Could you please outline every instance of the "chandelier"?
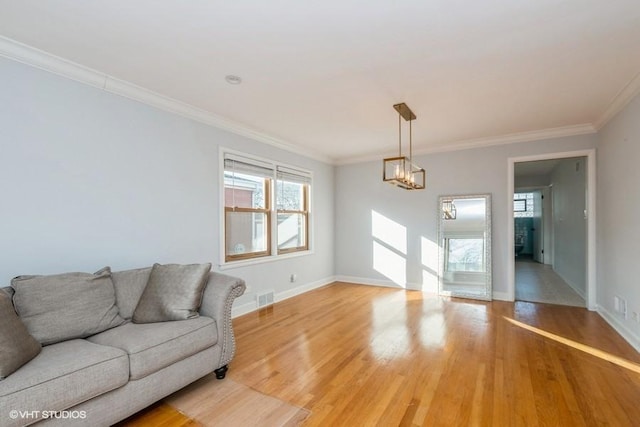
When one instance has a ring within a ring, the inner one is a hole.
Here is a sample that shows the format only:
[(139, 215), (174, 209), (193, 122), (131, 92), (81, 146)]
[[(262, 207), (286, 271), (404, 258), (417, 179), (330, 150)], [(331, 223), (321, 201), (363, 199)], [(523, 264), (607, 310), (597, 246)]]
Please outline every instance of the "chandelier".
[[(405, 103), (401, 103), (393, 106), (398, 113), (398, 131), (399, 139), (398, 143), (399, 151), (397, 157), (384, 158), (383, 163), (383, 181), (388, 182), (401, 188), (408, 190), (425, 189), (426, 173), (424, 169), (412, 163), (412, 121), (416, 119), (415, 115)], [(409, 156), (407, 157), (402, 155), (402, 134), (401, 117), (409, 122)]]
[(455, 220), (457, 217), (457, 212), (456, 207), (453, 201), (454, 200), (444, 200), (442, 204), (442, 218), (445, 220)]

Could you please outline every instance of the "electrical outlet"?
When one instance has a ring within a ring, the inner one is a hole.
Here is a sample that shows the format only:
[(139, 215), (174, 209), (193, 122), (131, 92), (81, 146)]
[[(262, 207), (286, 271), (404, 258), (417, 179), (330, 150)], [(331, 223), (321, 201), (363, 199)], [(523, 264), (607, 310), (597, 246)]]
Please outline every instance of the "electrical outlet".
[(294, 273), (290, 275), (290, 282), (292, 283), (296, 282), (297, 278), (297, 275)]
[(627, 318), (627, 305), (626, 300), (618, 296), (614, 296), (614, 310), (625, 319)]

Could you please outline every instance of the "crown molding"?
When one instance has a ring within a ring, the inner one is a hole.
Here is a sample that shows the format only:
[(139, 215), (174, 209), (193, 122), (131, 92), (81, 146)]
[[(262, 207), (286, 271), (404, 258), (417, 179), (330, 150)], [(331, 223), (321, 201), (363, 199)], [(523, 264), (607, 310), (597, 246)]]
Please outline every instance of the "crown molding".
[(320, 153), (302, 148), (296, 145), (255, 130), (236, 122), (195, 107), (183, 102), (159, 94), (123, 80), (107, 76), (104, 89), (106, 91), (141, 102), (159, 109), (185, 117), (205, 124), (214, 127), (231, 132), (268, 145), (326, 163), (333, 164), (333, 159)]
[[(168, 112), (254, 140), (290, 152), (333, 165), (341, 165), (373, 161), (395, 153), (388, 152), (338, 159), (334, 158), (253, 129), (247, 126), (128, 82), (8, 38), (0, 36), (0, 56), (74, 80), (108, 92), (134, 100)], [(525, 142), (594, 133), (602, 128), (636, 96), (640, 93), (640, 72), (614, 97), (614, 98), (602, 115), (592, 124), (583, 124), (533, 131), (516, 133), (499, 136), (464, 140), (456, 142), (439, 144), (414, 151), (414, 155), (419, 155)]]
[(335, 159), (317, 152), (302, 148), (297, 145), (252, 129), (242, 124), (214, 114), (186, 103), (182, 102), (82, 65), (5, 37), (0, 36), (0, 56), (37, 68), (92, 86), (114, 94), (128, 98), (174, 114), (248, 138), (290, 152), (333, 165)]
[(56, 56), (36, 48), (21, 43), (5, 37), (0, 36), (0, 56), (71, 79), (97, 88), (104, 89), (107, 76), (103, 73), (98, 72), (92, 69)]
[[(540, 130), (515, 133), (499, 136), (471, 139), (448, 143), (439, 144), (429, 147), (414, 149), (413, 156), (423, 155), (443, 152), (447, 152), (486, 147), (498, 145), (504, 145), (523, 142), (528, 142), (552, 139), (563, 137), (595, 133), (597, 129), (591, 124), (574, 125)], [(385, 152), (344, 159), (336, 162), (337, 165), (341, 165), (381, 160), (384, 157), (392, 156), (398, 154), (395, 152)]]
[(614, 98), (603, 113), (594, 123), (594, 128), (598, 131), (603, 127), (618, 113), (636, 96), (640, 93), (640, 73), (638, 73)]

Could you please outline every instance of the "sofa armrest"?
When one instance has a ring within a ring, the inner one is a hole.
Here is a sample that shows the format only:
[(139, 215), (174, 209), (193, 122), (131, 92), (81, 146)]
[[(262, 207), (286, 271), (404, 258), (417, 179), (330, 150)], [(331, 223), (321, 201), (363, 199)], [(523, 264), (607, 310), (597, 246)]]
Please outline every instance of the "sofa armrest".
[(235, 339), (232, 326), (231, 311), (234, 300), (244, 293), (246, 286), (244, 280), (234, 277), (215, 272), (210, 272), (209, 280), (204, 292), (201, 307), (199, 311), (201, 315), (211, 317), (216, 321), (218, 334), (219, 343), (222, 349), (220, 361), (216, 369), (227, 365), (231, 360), (235, 353)]

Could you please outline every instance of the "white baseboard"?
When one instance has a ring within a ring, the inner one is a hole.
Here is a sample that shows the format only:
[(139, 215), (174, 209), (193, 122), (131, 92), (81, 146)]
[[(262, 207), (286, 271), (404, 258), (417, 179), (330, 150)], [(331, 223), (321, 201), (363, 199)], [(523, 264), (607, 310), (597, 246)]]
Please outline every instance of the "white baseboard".
[(330, 277), (324, 278), (320, 280), (302, 285), (299, 286), (280, 293), (276, 294), (275, 299), (276, 302), (284, 300), (304, 293), (327, 285), (332, 283), (336, 281), (335, 275)]
[[(335, 276), (332, 276), (313, 282), (301, 285), (291, 289), (278, 293), (274, 295), (274, 302), (278, 302), (327, 285), (336, 281)], [(253, 301), (241, 305), (232, 307), (232, 318), (234, 318), (258, 310), (257, 301)]]
[(429, 292), (437, 292), (437, 290), (423, 289), (421, 284), (417, 283), (406, 283), (406, 288), (390, 280), (375, 279), (351, 276), (336, 276), (335, 279), (337, 281), (356, 284), (374, 286), (388, 287), (393, 288), (400, 289), (415, 290)]
[[(431, 286), (427, 287), (423, 287), (424, 285), (417, 283), (407, 283), (406, 289), (396, 283), (389, 280), (374, 279), (350, 276), (336, 276), (335, 280), (337, 281), (372, 286), (378, 286), (395, 288), (399, 289), (416, 290), (428, 293), (438, 294), (438, 289)], [(508, 292), (498, 292), (494, 291), (492, 295), (493, 300), (509, 301), (513, 302), (513, 298), (510, 298)]]
[(339, 275), (335, 277), (335, 281), (364, 285), (374, 286), (391, 287), (401, 289), (405, 289), (393, 281), (387, 280), (375, 279), (360, 277)]
[(622, 323), (614, 313), (612, 313), (602, 306), (598, 305), (597, 310), (598, 314), (632, 346), (636, 351), (640, 352), (640, 336), (639, 336)]
[(585, 291), (578, 288), (579, 287), (572, 286), (570, 283), (570, 288), (571, 286), (573, 290), (580, 295), (585, 302), (587, 301), (587, 296)]
[(571, 281), (561, 274), (554, 269), (552, 270), (559, 276), (560, 276), (565, 283), (569, 285), (569, 287), (573, 289), (576, 293), (586, 301), (587, 299), (585, 290), (581, 289)]
[(515, 300), (510, 296), (509, 292), (492, 291), (492, 299), (495, 300), (512, 302)]
[[(437, 289), (423, 289), (421, 284), (417, 283), (407, 283), (406, 289), (391, 280), (374, 279), (361, 277), (338, 275), (340, 276), (332, 276), (313, 282), (302, 285), (276, 294), (274, 297), (275, 302), (281, 301), (324, 286), (337, 281), (362, 285), (387, 287), (399, 289), (415, 290), (430, 293), (437, 294)], [(236, 317), (258, 310), (257, 301), (251, 301), (232, 308), (232, 318)], [(507, 292), (498, 292), (494, 291), (492, 296), (494, 300), (509, 301), (513, 301)]]

